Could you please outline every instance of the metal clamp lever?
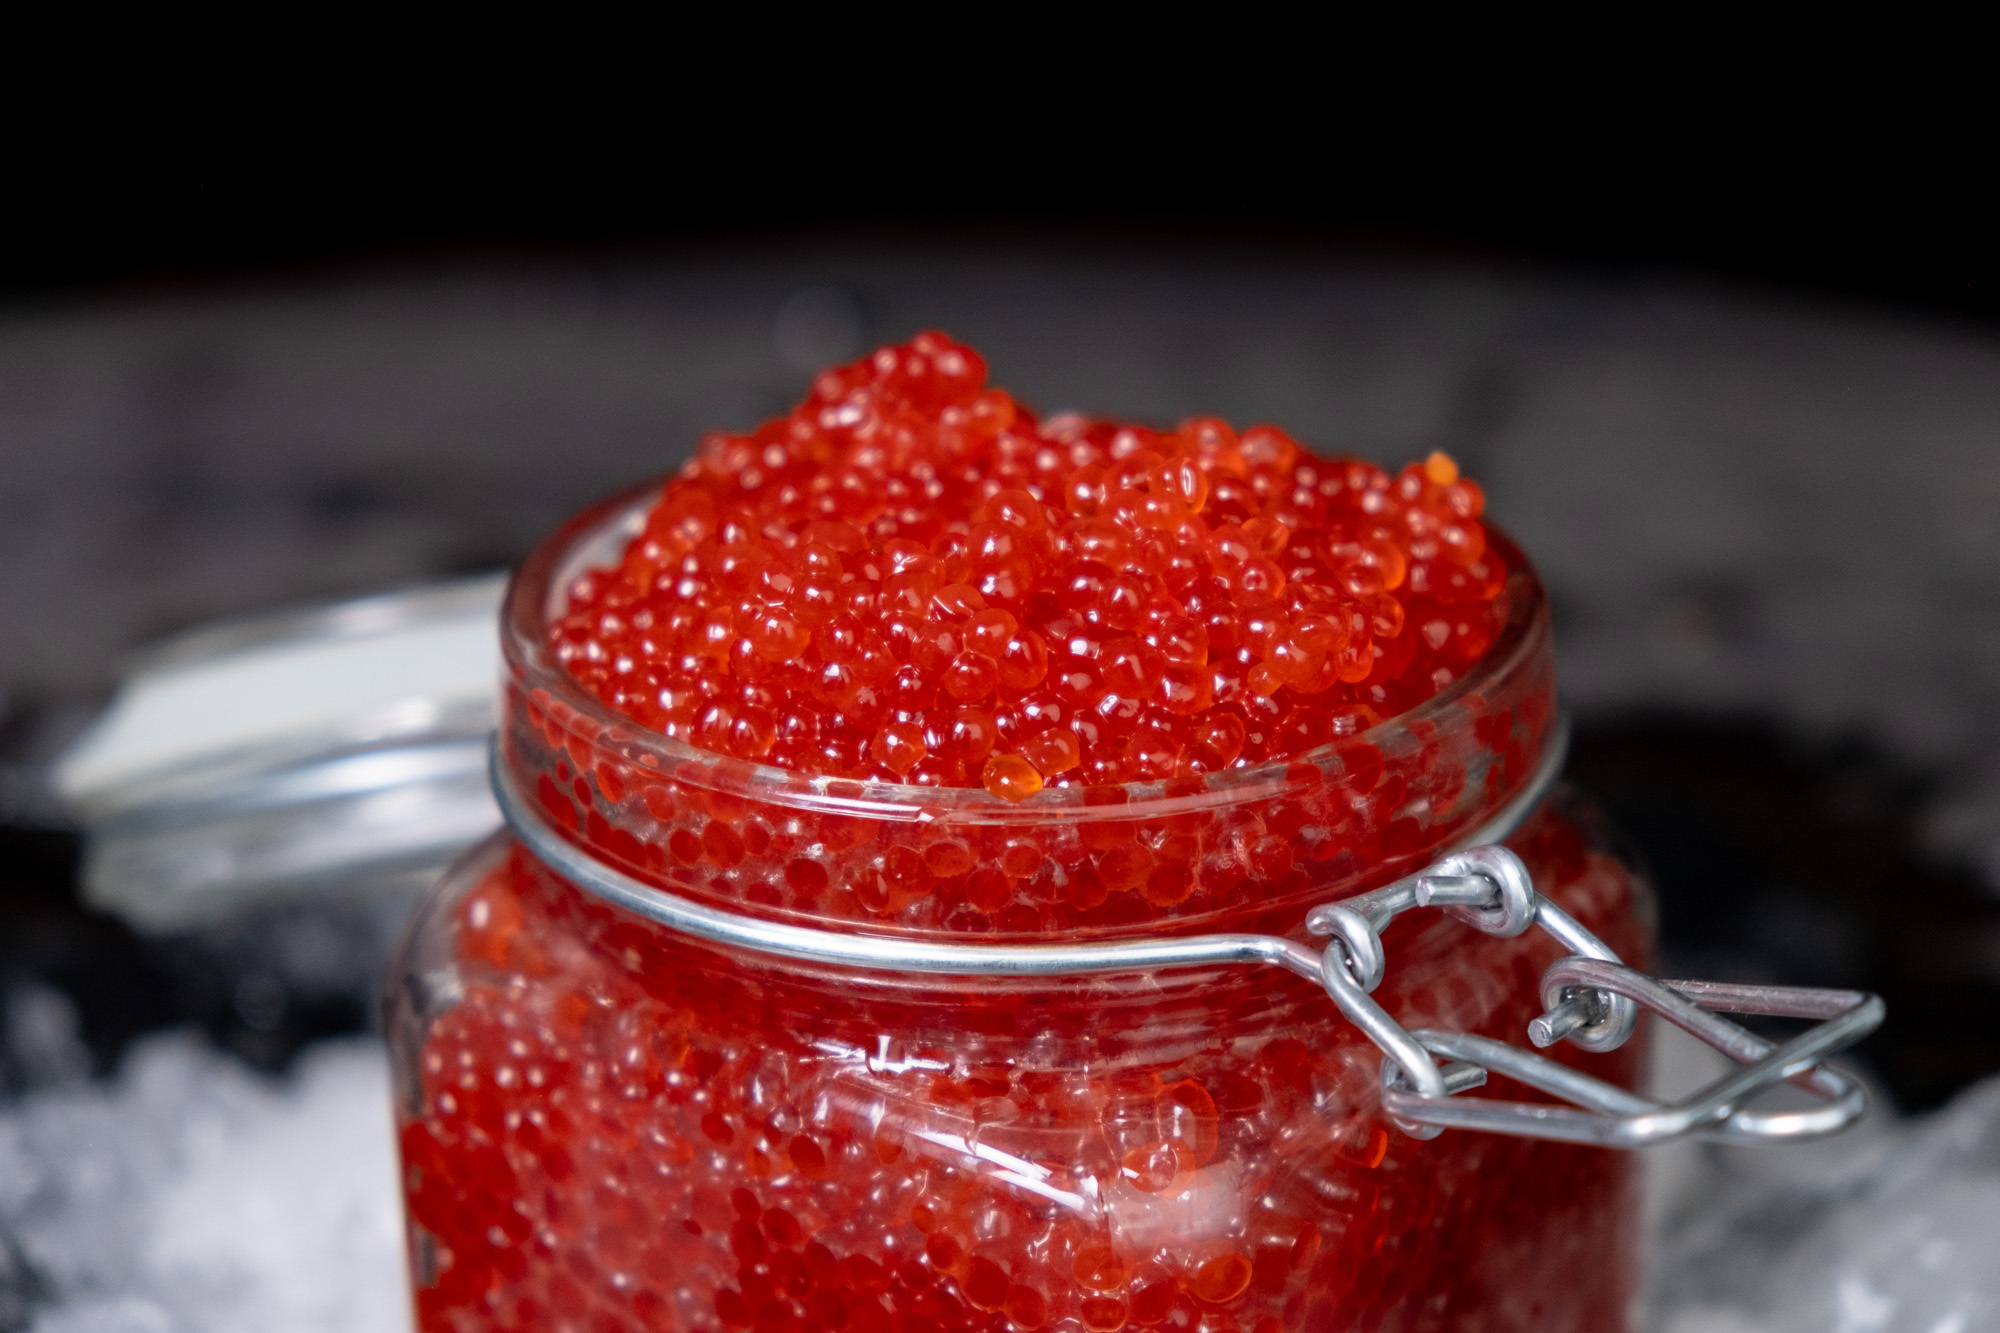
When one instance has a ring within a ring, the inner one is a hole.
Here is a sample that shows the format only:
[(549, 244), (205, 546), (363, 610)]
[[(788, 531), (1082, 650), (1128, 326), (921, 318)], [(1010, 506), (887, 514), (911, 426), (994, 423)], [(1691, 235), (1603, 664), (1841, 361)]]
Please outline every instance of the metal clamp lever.
[[(1337, 1004), (1383, 1051), (1383, 1108), (1401, 1129), (1423, 1139), (1453, 1127), (1611, 1147), (1638, 1147), (1687, 1135), (1737, 1142), (1760, 1142), (1817, 1137), (1846, 1127), (1866, 1109), (1861, 1085), (1819, 1062), (1878, 1027), (1886, 1011), (1879, 996), (1853, 991), (1654, 979), (1623, 965), (1608, 947), (1533, 888), (1525, 866), (1506, 848), (1486, 845), (1447, 857), (1416, 876), (1308, 914), (1308, 929), (1332, 937), (1325, 956), (1324, 983)], [(1529, 1023), (1530, 1040), (1544, 1048), (1564, 1038), (1592, 1052), (1613, 1049), (1631, 1035), (1641, 1005), (1723, 1052), (1744, 1066), (1677, 1104), (1660, 1104), (1513, 1045), (1472, 1034), (1400, 1027), (1368, 996), (1382, 978), (1381, 930), (1400, 912), (1424, 905), (1439, 906), (1489, 934), (1509, 936), (1539, 925), (1573, 952), (1544, 971), (1541, 999), (1548, 1011)], [(1450, 1096), (1483, 1080), (1497, 1072), (1571, 1104), (1566, 1106)], [(1820, 1019), (1818, 1025), (1779, 1045), (1719, 1016), (1721, 1012)], [(1757, 1111), (1745, 1103), (1781, 1081), (1819, 1097), (1823, 1105), (1800, 1111)], [(1430, 1056), (1454, 1062), (1441, 1077)]]
[[(1384, 1106), (1396, 1118), (1432, 1126), (1467, 1128), (1606, 1146), (1637, 1147), (1687, 1135), (1739, 1143), (1811, 1138), (1835, 1132), (1856, 1120), (1865, 1108), (1865, 1093), (1856, 1081), (1818, 1063), (1824, 1056), (1852, 1044), (1879, 1025), (1886, 1011), (1878, 996), (1854, 991), (1655, 980), (1622, 965), (1572, 957), (1555, 963), (1544, 975), (1544, 995), (1573, 983), (1634, 1000), (1740, 1062), (1744, 1066), (1679, 1103), (1664, 1105), (1615, 1087), (1517, 1047), (1470, 1034), (1417, 1030), (1410, 1035), (1429, 1052), (1511, 1077), (1587, 1110), (1483, 1099), (1444, 1104), (1413, 1094), (1385, 1061)], [(1782, 1044), (1774, 1044), (1720, 1017), (1717, 1011), (1822, 1019), (1822, 1023)], [(1782, 1080), (1820, 1097), (1824, 1105), (1799, 1111), (1756, 1111), (1744, 1103)]]
[[(1417, 1138), (1436, 1137), (1446, 1126), (1623, 1148), (1694, 1134), (1742, 1142), (1795, 1139), (1833, 1132), (1857, 1119), (1865, 1104), (1860, 1086), (1819, 1062), (1865, 1035), (1884, 1017), (1880, 998), (1855, 992), (1654, 980), (1626, 967), (1605, 944), (1537, 890), (1520, 858), (1493, 842), (1448, 854), (1419, 874), (1308, 913), (1307, 930), (1330, 939), (1320, 952), (1296, 940), (1260, 934), (1205, 935), (1068, 945), (981, 945), (829, 931), (764, 920), (680, 897), (610, 866), (551, 826), (518, 788), (495, 751), (491, 769), (496, 798), (511, 830), (538, 859), (573, 884), (665, 927), (722, 945), (778, 956), (877, 971), (967, 976), (1048, 976), (1127, 972), (1236, 963), (1274, 965), (1321, 984), (1345, 1016), (1384, 1053), (1382, 1105), (1397, 1126)], [(1541, 980), (1546, 1013), (1529, 1023), (1530, 1039), (1542, 1047), (1563, 1039), (1591, 1052), (1611, 1050), (1631, 1036), (1642, 1005), (1733, 1057), (1744, 1066), (1682, 1104), (1664, 1106), (1507, 1043), (1469, 1034), (1405, 1029), (1371, 997), (1387, 967), (1380, 933), (1398, 914), (1420, 907), (1437, 907), (1489, 934), (1511, 937), (1538, 926), (1569, 950)], [(1820, 1018), (1818, 1027), (1777, 1046), (1718, 1016), (1716, 1011)], [(1557, 1106), (1454, 1096), (1483, 1082), (1488, 1072), (1500, 1073), (1571, 1103)], [(1761, 1112), (1746, 1107), (1748, 1099), (1779, 1082), (1791, 1082), (1825, 1103), (1804, 1112)], [(1560, 765), (1557, 752), (1502, 820), (1481, 830), (1484, 839), (1502, 837), (1533, 807)]]

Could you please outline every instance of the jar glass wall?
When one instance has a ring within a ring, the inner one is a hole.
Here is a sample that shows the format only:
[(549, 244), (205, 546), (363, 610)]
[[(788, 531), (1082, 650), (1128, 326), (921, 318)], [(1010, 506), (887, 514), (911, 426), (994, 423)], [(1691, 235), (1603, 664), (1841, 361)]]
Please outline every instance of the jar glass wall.
[[(1377, 1107), (1379, 1054), (1312, 984), (1276, 970), (1238, 967), (1064, 978), (946, 978), (829, 968), (719, 947), (664, 929), (567, 883), (504, 834), (469, 855), (431, 894), (413, 924), (389, 999), (417, 1305), (422, 1328), (756, 1329), (758, 1333), (955, 1333), (960, 1330), (1524, 1328), (1598, 1330), (1621, 1325), (1631, 1288), (1636, 1217), (1631, 1159), (1612, 1151), (1460, 1132), (1421, 1142), (1388, 1127)], [(656, 490), (611, 499), (575, 519), (526, 563), (509, 597), (500, 768), (540, 817), (603, 864), (686, 898), (773, 921), (940, 941), (995, 943), (1258, 931), (1301, 937), (1305, 910), (1419, 869), (1519, 799), (1556, 739), (1549, 618), (1539, 583), (1511, 547), (1506, 627), (1479, 668), (1423, 706), (1298, 761), (1143, 787), (1050, 789), (1016, 805), (978, 791), (827, 780), (720, 758), (639, 728), (579, 690), (546, 653), (544, 629), (574, 577), (615, 555)], [(1392, 927), (1380, 1002), (1403, 1023), (1520, 1039), (1557, 946), (1535, 934), (1503, 940), (1433, 917)], [(1651, 928), (1642, 888), (1593, 833), (1588, 812), (1559, 790), (1508, 838), (1546, 893), (1635, 965), (1647, 963)], [(1558, 1055), (1631, 1087), (1638, 1043), (1605, 1056)]]

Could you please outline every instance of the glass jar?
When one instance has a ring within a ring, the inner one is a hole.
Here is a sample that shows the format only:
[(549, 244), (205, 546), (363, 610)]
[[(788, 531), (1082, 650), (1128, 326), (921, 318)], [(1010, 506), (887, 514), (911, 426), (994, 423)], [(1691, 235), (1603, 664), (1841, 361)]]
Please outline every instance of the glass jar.
[[(1360, 1330), (1439, 1328), (1602, 1330), (1623, 1326), (1633, 1288), (1637, 1216), (1633, 1159), (1615, 1151), (1458, 1131), (1419, 1141), (1379, 1113), (1379, 1054), (1310, 982), (1272, 968), (1225, 966), (1072, 977), (956, 977), (848, 969), (722, 946), (660, 926), (561, 877), (506, 832), (475, 849), (433, 889), (413, 921), (388, 998), (418, 1317), (421, 1329), (751, 1329), (759, 1333), (879, 1333)], [(1303, 939), (1306, 911), (1415, 871), (1533, 797), (1560, 744), (1547, 601), (1524, 557), (1496, 535), (1511, 569), (1504, 627), (1481, 666), (1426, 704), (1302, 760), (1126, 789), (1052, 788), (1016, 805), (976, 790), (833, 781), (717, 757), (641, 729), (579, 689), (547, 652), (545, 628), (577, 575), (612, 562), (658, 492), (646, 487), (579, 514), (523, 565), (502, 615), (506, 667), (496, 773), (571, 850), (681, 898), (772, 922), (945, 943), (1051, 942), (1256, 930)], [(1407, 1026), (1455, 1028), (1520, 1042), (1556, 945), (1538, 932), (1500, 939), (1433, 913), (1391, 927), (1379, 1001)], [(1560, 787), (1506, 836), (1541, 889), (1637, 967), (1650, 961), (1649, 899)], [(1553, 1053), (1628, 1088), (1640, 1069), (1638, 1041), (1609, 1054)]]

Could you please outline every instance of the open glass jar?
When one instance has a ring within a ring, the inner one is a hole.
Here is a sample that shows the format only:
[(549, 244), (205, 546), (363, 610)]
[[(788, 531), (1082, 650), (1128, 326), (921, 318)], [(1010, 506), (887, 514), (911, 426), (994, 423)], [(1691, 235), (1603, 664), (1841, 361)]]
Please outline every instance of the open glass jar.
[[(1227, 966), (1070, 977), (951, 977), (835, 967), (725, 946), (666, 928), (570, 882), (505, 832), (474, 851), (432, 891), (413, 923), (389, 995), (417, 1311), (422, 1329), (754, 1329), (757, 1333), (1192, 1330), (1214, 1333), (1441, 1328), (1601, 1330), (1623, 1326), (1634, 1274), (1636, 1211), (1631, 1158), (1601, 1149), (1456, 1131), (1425, 1141), (1403, 1135), (1379, 1113), (1379, 1054), (1310, 982), (1273, 969)], [(939, 943), (1031, 943), (1249, 931), (1303, 938), (1306, 911), (1415, 871), (1523, 804), (1560, 746), (1547, 602), (1527, 561), (1508, 545), (1505, 623), (1481, 665), (1424, 705), (1301, 760), (1126, 788), (1051, 788), (1017, 804), (974, 790), (829, 780), (718, 757), (642, 729), (591, 698), (550, 657), (545, 630), (576, 576), (615, 558), (658, 492), (648, 487), (586, 510), (525, 562), (502, 614), (506, 672), (496, 773), (528, 818), (594, 866), (754, 920)], [(1390, 930), (1379, 1002), (1402, 1022), (1516, 1039), (1541, 1009), (1536, 981), (1560, 949), (1538, 933), (1501, 939), (1428, 915)], [(1507, 836), (1542, 892), (1637, 966), (1650, 956), (1649, 900), (1574, 798), (1557, 788)], [(1641, 1055), (1638, 1042), (1586, 1060), (1596, 1076), (1632, 1087)]]

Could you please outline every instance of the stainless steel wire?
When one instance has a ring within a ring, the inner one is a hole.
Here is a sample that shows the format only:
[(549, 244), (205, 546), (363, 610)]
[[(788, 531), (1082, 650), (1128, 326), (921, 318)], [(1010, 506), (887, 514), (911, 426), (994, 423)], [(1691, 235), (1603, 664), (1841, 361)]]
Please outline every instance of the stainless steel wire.
[[(1615, 1147), (1636, 1147), (1691, 1135), (1739, 1142), (1791, 1140), (1834, 1132), (1858, 1118), (1865, 1104), (1860, 1084), (1820, 1063), (1881, 1023), (1881, 999), (1855, 992), (1653, 979), (1624, 966), (1612, 949), (1535, 889), (1525, 864), (1499, 843), (1537, 807), (1561, 769), (1567, 733), (1560, 733), (1533, 778), (1501, 814), (1423, 872), (1307, 913), (1306, 931), (1329, 938), (1322, 950), (1274, 935), (1218, 934), (1090, 944), (978, 945), (819, 930), (744, 916), (668, 893), (605, 864), (547, 823), (511, 780), (496, 743), (489, 765), (497, 803), (514, 834), (534, 855), (566, 880), (662, 926), (715, 943), (791, 959), (878, 971), (961, 976), (1057, 976), (1241, 964), (1275, 965), (1322, 986), (1346, 1019), (1383, 1052), (1382, 1108), (1402, 1131), (1423, 1139), (1456, 1128)], [(1629, 1038), (1644, 1007), (1737, 1060), (1741, 1067), (1681, 1103), (1659, 1104), (1525, 1049), (1473, 1034), (1404, 1029), (1371, 995), (1386, 973), (1381, 933), (1398, 914), (1422, 908), (1442, 910), (1486, 933), (1509, 937), (1539, 927), (1568, 951), (1542, 978), (1543, 1015), (1530, 1023), (1530, 1039), (1543, 1047), (1564, 1039), (1587, 1051), (1611, 1050)], [(1772, 1043), (1719, 1016), (1725, 1012), (1816, 1018), (1819, 1024), (1783, 1043)], [(1566, 1102), (1567, 1106), (1457, 1096), (1483, 1082), (1487, 1071), (1500, 1073)], [(1779, 1082), (1788, 1082), (1820, 1100), (1808, 1111), (1759, 1111), (1747, 1103)]]

